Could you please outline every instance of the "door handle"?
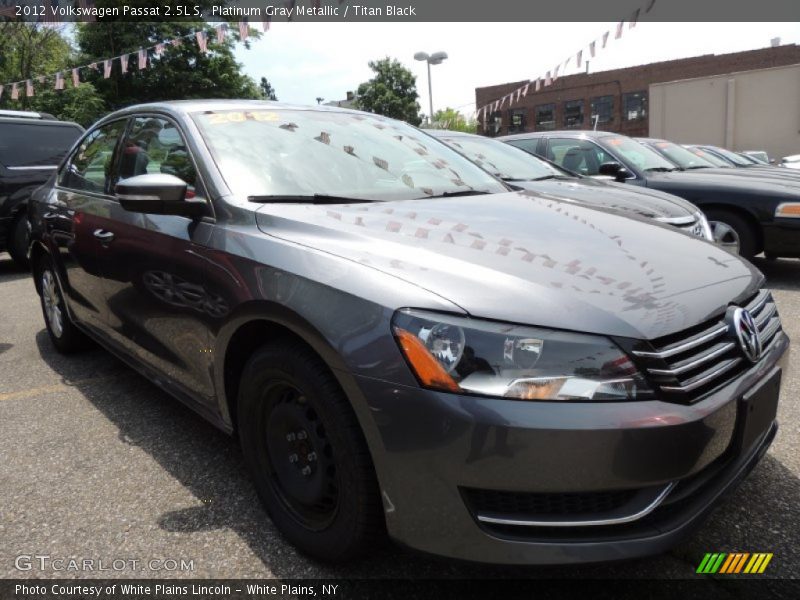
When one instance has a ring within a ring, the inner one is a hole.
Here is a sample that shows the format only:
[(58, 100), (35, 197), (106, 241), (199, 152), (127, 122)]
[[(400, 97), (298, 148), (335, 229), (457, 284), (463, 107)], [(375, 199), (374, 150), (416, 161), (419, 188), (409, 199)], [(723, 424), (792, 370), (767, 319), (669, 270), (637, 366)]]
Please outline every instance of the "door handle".
[(106, 231), (102, 229), (96, 229), (93, 233), (94, 237), (99, 240), (103, 243), (107, 243), (112, 242), (115, 236), (113, 232)]

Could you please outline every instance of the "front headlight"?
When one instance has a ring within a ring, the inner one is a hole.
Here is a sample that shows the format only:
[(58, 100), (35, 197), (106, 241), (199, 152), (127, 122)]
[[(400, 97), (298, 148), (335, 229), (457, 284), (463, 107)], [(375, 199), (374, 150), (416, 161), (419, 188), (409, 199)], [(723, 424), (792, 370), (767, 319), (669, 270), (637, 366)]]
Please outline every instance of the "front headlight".
[(699, 212), (694, 215), (697, 219), (699, 225), (702, 229), (702, 235), (703, 239), (713, 242), (714, 241), (713, 234), (712, 230), (706, 216), (702, 213)]
[(447, 392), (529, 400), (568, 401), (611, 401), (652, 399), (653, 392), (627, 356), (610, 340), (605, 337), (491, 322), (408, 309), (396, 312), (393, 321), (393, 330), (402, 352), (420, 383), (425, 387)]

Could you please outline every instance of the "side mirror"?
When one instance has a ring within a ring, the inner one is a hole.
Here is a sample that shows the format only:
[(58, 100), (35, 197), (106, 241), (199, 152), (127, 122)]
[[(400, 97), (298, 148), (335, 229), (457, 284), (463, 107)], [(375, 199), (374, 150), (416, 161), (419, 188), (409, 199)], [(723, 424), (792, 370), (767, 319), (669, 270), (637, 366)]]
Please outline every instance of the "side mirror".
[(115, 188), (116, 197), (122, 207), (130, 212), (184, 216), (191, 218), (197, 218), (206, 214), (206, 202), (201, 200), (186, 199), (187, 185), (184, 181), (172, 175), (155, 173), (135, 176), (118, 182)]
[(600, 165), (598, 171), (600, 175), (613, 177), (618, 182), (624, 182), (631, 177), (631, 173), (618, 162), (608, 162)]

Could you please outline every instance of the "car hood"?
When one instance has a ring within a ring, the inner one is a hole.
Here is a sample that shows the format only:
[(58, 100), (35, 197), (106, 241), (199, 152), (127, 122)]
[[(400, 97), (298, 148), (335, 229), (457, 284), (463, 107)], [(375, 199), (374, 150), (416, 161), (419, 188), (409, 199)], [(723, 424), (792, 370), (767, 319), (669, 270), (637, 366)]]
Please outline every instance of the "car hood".
[(569, 202), (576, 202), (620, 211), (652, 219), (666, 219), (691, 216), (701, 211), (688, 201), (667, 193), (652, 189), (628, 186), (624, 184), (600, 181), (589, 178), (572, 178), (535, 181), (509, 181), (513, 186), (559, 198)]
[[(647, 174), (647, 185), (670, 192), (679, 193), (685, 190), (696, 190), (701, 187), (706, 187), (718, 190), (727, 189), (738, 194), (745, 193), (761, 193), (785, 195), (795, 195), (800, 193), (800, 178), (792, 177), (777, 177), (767, 176), (762, 172), (758, 172), (754, 169), (713, 169), (698, 169), (694, 170), (667, 172), (663, 173), (656, 172)], [(751, 173), (744, 176), (738, 173), (740, 171)]]
[(716, 174), (768, 180), (775, 179), (783, 180), (786, 179), (800, 184), (800, 174), (791, 171), (787, 172), (784, 168), (764, 165), (763, 167), (759, 166), (736, 168), (712, 168), (696, 169), (686, 172), (697, 173), (704, 175), (716, 175)]
[(723, 313), (730, 302), (743, 301), (758, 288), (764, 277), (748, 263), (714, 245), (649, 220), (567, 202), (542, 194), (525, 191), (504, 194), (344, 205), (267, 204), (256, 209), (257, 226), (267, 234), (360, 263), (415, 284), (458, 305), (471, 316), (549, 327), (648, 339), (676, 332)]

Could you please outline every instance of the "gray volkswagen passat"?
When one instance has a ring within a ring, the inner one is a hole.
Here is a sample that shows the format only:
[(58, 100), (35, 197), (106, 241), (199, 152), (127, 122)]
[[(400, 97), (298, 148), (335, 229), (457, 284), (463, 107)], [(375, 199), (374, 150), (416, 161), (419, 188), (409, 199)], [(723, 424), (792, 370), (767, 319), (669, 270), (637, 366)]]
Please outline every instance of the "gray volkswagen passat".
[(352, 559), (385, 535), (419, 550), (452, 557), (498, 563), (564, 563), (633, 557), (663, 551), (697, 526), (713, 504), (754, 466), (776, 434), (775, 414), (788, 342), (762, 275), (750, 264), (707, 242), (654, 222), (529, 191), (513, 191), (439, 141), (404, 123), (371, 114), (321, 107), (306, 108), (254, 101), (189, 101), (135, 106), (113, 113), (91, 128), (31, 204), (34, 276), (50, 338), (60, 352), (76, 351), (90, 337), (228, 433), (237, 433), (258, 493), (279, 530), (304, 552), (328, 560)]

